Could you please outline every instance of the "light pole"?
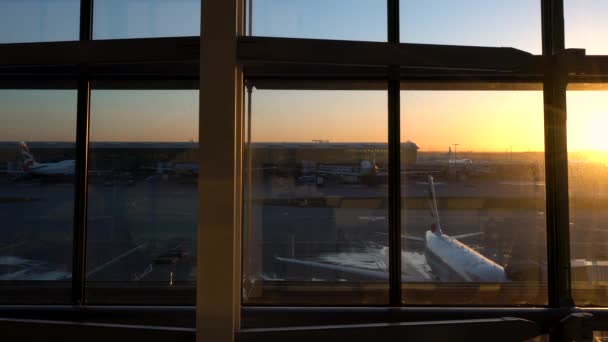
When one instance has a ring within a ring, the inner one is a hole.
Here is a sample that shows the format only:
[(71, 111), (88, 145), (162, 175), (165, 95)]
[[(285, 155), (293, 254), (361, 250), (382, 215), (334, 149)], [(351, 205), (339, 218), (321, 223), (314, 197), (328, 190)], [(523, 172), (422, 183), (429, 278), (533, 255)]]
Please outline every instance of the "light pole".
[(455, 144), (457, 143), (453, 144), (454, 148), (454, 153), (453, 157), (454, 161), (456, 160), (457, 146), (461, 145), (459, 144)]

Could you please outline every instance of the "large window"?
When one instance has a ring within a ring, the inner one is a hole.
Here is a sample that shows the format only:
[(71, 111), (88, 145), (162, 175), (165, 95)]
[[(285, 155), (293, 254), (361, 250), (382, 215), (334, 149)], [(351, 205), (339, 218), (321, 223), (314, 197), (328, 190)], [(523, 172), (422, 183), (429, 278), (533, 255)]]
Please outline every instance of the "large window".
[(574, 85), (574, 90), (568, 91), (568, 166), (570, 201), (570, 242), (572, 259), (571, 263), (574, 299), (579, 306), (604, 306), (608, 304), (606, 293), (606, 276), (608, 269), (607, 247), (608, 235), (606, 211), (606, 196), (608, 189), (607, 169), (608, 155), (608, 140), (605, 135), (604, 127), (608, 119), (606, 97), (607, 93), (603, 84), (598, 86), (596, 91), (584, 91), (585, 87)]
[(74, 199), (74, 179), (76, 90), (10, 90), (2, 89), (0, 93), (0, 127), (0, 162), (0, 220), (2, 224), (0, 239), (0, 301), (6, 303), (65, 303), (69, 301), (72, 273), (72, 242)]
[[(244, 302), (248, 304), (388, 304), (388, 298), (387, 119), (387, 94), (383, 83), (360, 83), (358, 89), (348, 82), (272, 82), (251, 80), (252, 85), (257, 85), (250, 94), (250, 140), (247, 145), (244, 231)], [(288, 85), (290, 90), (277, 90), (272, 87)]]
[[(390, 311), (391, 319), (413, 320), (414, 306), (433, 306), (428, 312), (447, 318), (463, 318), (462, 312), (474, 312), (477, 318), (508, 314), (543, 322), (543, 333), (556, 332), (573, 307), (608, 305), (605, 293), (607, 260), (604, 197), (607, 155), (602, 143), (607, 60), (563, 49), (584, 47), (589, 54), (602, 54), (603, 1), (546, 0), (476, 1), (355, 0), (351, 1), (208, 0), (208, 10), (226, 9), (224, 15), (207, 14), (201, 24), (201, 0), (0, 0), (0, 223), (0, 303), (68, 303), (78, 309), (89, 304), (156, 305), (178, 312), (174, 305), (194, 305), (196, 283), (205, 295), (198, 304), (227, 302), (219, 311), (252, 315), (258, 305), (269, 306), (267, 314), (282, 314), (280, 306), (355, 306), (354, 312), (374, 312), (365, 306), (401, 307)], [(444, 306), (504, 306), (474, 310), (443, 310)], [(238, 292), (211, 298), (224, 287)], [(205, 90), (195, 91), (200, 77)], [(199, 154), (207, 166), (199, 170)]]
[[(403, 236), (402, 273), (420, 273), (415, 277), (406, 278), (403, 288), (403, 303), (408, 304), (421, 304), (534, 305), (547, 303), (545, 189), (542, 91), (484, 90), (470, 91), (416, 90), (416, 84), (402, 83), (401, 102), (401, 128), (402, 230)], [(500, 89), (500, 85), (488, 84), (487, 89)]]
[[(197, 92), (192, 90), (154, 90), (104, 89), (102, 83), (95, 83), (91, 98), (91, 125), (89, 171), (88, 244), (86, 281), (88, 285), (89, 302), (159, 303), (159, 299), (147, 298), (142, 294), (133, 299), (128, 290), (146, 288), (156, 296), (163, 291), (186, 294), (168, 299), (167, 303), (193, 304), (193, 292), (196, 276), (196, 221), (198, 161), (198, 113)], [(119, 289), (125, 289), (124, 296), (119, 296)]]

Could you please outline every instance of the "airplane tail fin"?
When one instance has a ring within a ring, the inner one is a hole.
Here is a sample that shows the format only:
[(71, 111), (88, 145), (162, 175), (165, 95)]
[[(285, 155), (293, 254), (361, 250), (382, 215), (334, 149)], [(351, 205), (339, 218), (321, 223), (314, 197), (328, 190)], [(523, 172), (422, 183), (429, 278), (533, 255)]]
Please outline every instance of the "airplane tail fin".
[(37, 163), (32, 153), (29, 148), (25, 142), (21, 142), (19, 145), (19, 149), (21, 156), (23, 159), (23, 169), (24, 171), (28, 171), (30, 170), (32, 166), (36, 165)]
[(432, 175), (428, 175), (429, 192), (431, 196), (430, 201), (431, 216), (433, 217), (434, 221), (431, 225), (431, 231), (437, 235), (441, 235), (442, 231), (440, 221), (435, 190), (434, 179)]

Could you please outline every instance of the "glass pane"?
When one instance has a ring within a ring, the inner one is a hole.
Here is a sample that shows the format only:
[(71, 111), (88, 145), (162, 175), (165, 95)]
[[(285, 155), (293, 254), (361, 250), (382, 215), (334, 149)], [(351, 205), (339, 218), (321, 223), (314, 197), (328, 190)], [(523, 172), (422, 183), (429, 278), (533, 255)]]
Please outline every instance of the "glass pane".
[(387, 41), (387, 2), (374, 0), (292, 0), (288, 1), (280, 0), (248, 0), (248, 29), (249, 35), (258, 36), (294, 38), (305, 38), (364, 41)]
[(403, 43), (439, 44), (477, 46), (512, 47), (540, 55), (542, 51), (541, 32), (541, 13), (540, 0), (520, 0), (502, 1), (468, 0), (461, 1), (445, 0), (419, 1), (415, 0), (400, 0), (400, 36)]
[(193, 304), (196, 272), (197, 189), (198, 163), (198, 92), (194, 90), (112, 90), (94, 87), (91, 98), (89, 197), (87, 274), (89, 303)]
[(246, 158), (246, 176), (243, 266), (244, 277), (243, 302), (247, 304), (386, 304), (388, 300), (388, 234), (387, 139), (387, 93), (384, 84), (369, 84), (369, 88), (353, 90), (353, 84), (323, 82), (308, 84), (303, 91), (301, 86), (279, 81), (275, 84), (257, 84), (249, 98), (251, 131)]
[(95, 0), (94, 4), (93, 39), (113, 39), (159, 37), (200, 36), (201, 0)]
[(0, 90), (0, 219), (2, 223), (0, 238), (0, 303), (66, 303), (69, 299), (71, 282), (73, 217), (74, 209), (74, 174), (76, 107), (76, 90)]
[(403, 288), (403, 303), (418, 305), (541, 305), (547, 303), (546, 270), (546, 245), (543, 116), (543, 91), (468, 91), (416, 91), (414, 85), (402, 84), (401, 103), (402, 207), (403, 260), (402, 273), (406, 276)]
[(607, 286), (608, 274), (608, 202), (608, 141), (605, 130), (608, 121), (607, 102), (608, 91), (571, 91), (567, 91), (568, 118), (567, 124), (568, 134), (568, 161), (570, 205), (570, 237), (573, 296), (577, 306), (608, 306)]
[(564, 0), (565, 39), (566, 48), (585, 48), (587, 54), (603, 55), (608, 54), (608, 44), (605, 38), (608, 34), (608, 24), (605, 17), (608, 13), (608, 2), (600, 0)]
[(0, 3), (0, 43), (48, 42), (51, 41), (63, 41), (78, 40), (79, 34), (80, 0), (2, 0)]

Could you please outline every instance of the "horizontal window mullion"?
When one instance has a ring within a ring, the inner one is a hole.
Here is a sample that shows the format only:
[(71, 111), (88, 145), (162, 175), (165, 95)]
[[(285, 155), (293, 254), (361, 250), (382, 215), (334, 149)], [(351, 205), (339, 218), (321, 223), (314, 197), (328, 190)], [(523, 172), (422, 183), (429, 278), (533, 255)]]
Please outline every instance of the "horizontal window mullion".
[(199, 57), (199, 37), (183, 37), (181, 38), (159, 38), (69, 42), (37, 43), (11, 44), (0, 45), (0, 68), (11, 67), (52, 65), (56, 66), (73, 65), (92, 65), (112, 63), (148, 63), (161, 62), (198, 61)]
[(474, 71), (485, 70), (496, 70), (514, 72), (542, 72), (542, 58), (513, 48), (468, 47), (443, 45), (407, 44), (343, 41), (306, 39), (240, 37), (238, 45), (238, 58), (244, 64), (261, 62), (270, 63), (332, 64), (337, 65), (395, 66), (406, 67), (431, 68), (439, 70), (461, 69)]

